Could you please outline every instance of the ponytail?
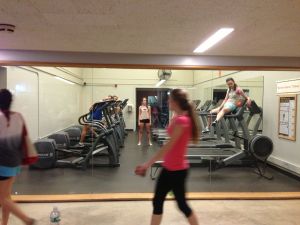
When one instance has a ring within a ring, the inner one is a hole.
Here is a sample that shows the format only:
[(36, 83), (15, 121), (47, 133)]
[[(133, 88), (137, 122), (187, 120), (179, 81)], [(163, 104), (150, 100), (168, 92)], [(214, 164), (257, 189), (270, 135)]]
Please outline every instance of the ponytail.
[(0, 109), (3, 113), (4, 114), (8, 121), (9, 123), (10, 117), (10, 108), (12, 101), (12, 96), (11, 92), (7, 89), (0, 89)]
[(188, 96), (187, 92), (181, 89), (173, 89), (170, 95), (175, 102), (177, 102), (177, 103), (182, 110), (187, 111), (188, 115), (189, 119), (190, 117), (192, 128), (192, 139), (195, 144), (196, 142), (197, 144), (200, 133), (199, 119), (196, 115), (195, 110), (195, 105), (191, 102), (188, 100)]
[(192, 140), (194, 144), (198, 143), (200, 133), (201, 133), (199, 124), (199, 120), (197, 116), (196, 115), (195, 111), (195, 107), (193, 103), (192, 102), (188, 102), (187, 113), (188, 111), (188, 116), (190, 117), (192, 126)]

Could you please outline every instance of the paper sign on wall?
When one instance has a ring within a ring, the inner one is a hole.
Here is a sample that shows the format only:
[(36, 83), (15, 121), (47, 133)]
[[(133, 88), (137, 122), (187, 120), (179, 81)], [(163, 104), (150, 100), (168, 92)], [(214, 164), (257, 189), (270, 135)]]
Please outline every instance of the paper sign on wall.
[(294, 141), (296, 140), (296, 125), (297, 105), (297, 95), (287, 95), (283, 96), (279, 96), (279, 121), (278, 134), (280, 138), (283, 138), (288, 139)]
[(293, 80), (285, 81), (281, 81), (277, 82), (277, 92), (278, 94), (285, 93), (300, 93), (300, 79), (298, 80)]

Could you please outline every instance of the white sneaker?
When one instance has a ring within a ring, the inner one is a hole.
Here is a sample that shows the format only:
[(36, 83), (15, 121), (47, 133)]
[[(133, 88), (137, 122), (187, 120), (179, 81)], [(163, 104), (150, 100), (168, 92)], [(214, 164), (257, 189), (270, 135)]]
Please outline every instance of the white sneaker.
[(79, 147), (84, 147), (85, 146), (84, 143), (79, 142), (77, 145)]
[(208, 127), (207, 126), (202, 132), (203, 134), (211, 132), (210, 131)]
[(136, 144), (139, 146), (142, 144), (140, 143)]
[(149, 142), (149, 146), (152, 146), (152, 144), (153, 143)]

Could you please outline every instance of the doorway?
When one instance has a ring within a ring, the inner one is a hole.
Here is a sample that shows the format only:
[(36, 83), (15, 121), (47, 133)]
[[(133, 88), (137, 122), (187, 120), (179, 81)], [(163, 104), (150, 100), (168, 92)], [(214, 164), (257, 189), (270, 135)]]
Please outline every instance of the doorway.
[(168, 125), (169, 121), (169, 116), (168, 97), (171, 89), (159, 88), (137, 88), (136, 91), (136, 128), (138, 128), (139, 107), (141, 104), (143, 98), (146, 97), (148, 102), (148, 104), (151, 108), (152, 129), (153, 128), (164, 128)]

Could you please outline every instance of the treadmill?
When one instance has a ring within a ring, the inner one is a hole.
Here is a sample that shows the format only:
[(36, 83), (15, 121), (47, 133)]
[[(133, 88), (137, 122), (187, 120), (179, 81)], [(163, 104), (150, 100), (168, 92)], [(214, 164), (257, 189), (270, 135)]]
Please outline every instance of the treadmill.
[[(193, 156), (193, 157), (197, 156), (206, 157), (214, 157), (214, 158), (218, 157), (222, 158), (223, 157), (227, 157), (234, 154), (242, 149), (242, 145), (241, 140), (236, 134), (234, 137), (235, 146), (231, 147), (225, 147), (216, 145), (216, 147), (214, 148), (204, 148), (202, 147), (198, 148), (194, 148), (188, 147), (188, 156)], [(245, 120), (243, 115), (246, 108), (246, 104), (240, 108), (234, 113), (229, 114), (224, 116), (223, 120), (224, 124), (226, 119), (229, 121), (230, 127), (233, 131), (234, 133), (238, 133), (238, 126), (242, 127), (243, 137), (244, 140), (249, 140), (250, 136), (246, 121)], [(229, 133), (227, 127), (225, 131), (225, 133)], [(236, 123), (236, 119), (238, 121), (238, 125), (237, 127)]]
[[(211, 114), (208, 113), (213, 109), (221, 105), (223, 101), (224, 100), (219, 100), (216, 104), (214, 101), (208, 100), (200, 107), (200, 111), (198, 110), (196, 110), (197, 115), (198, 113), (200, 124), (201, 130), (203, 130), (207, 125), (207, 116)], [(152, 132), (156, 135), (157, 139), (162, 141), (166, 139), (169, 139), (166, 129), (164, 129), (156, 132)], [(214, 128), (210, 133), (209, 135), (203, 135), (202, 133), (202, 137), (198, 140), (206, 141), (204, 140), (216, 140), (216, 138), (214, 136)]]
[[(199, 143), (194, 145), (191, 141), (188, 146), (190, 148), (217, 148), (215, 149), (222, 148), (235, 148), (235, 145), (231, 142), (229, 134), (230, 134), (228, 126), (224, 116), (219, 122), (215, 128), (213, 127), (209, 128), (211, 129), (209, 134), (199, 138)], [(170, 137), (166, 134), (158, 136), (158, 139), (162, 145), (166, 143)], [(242, 107), (235, 112), (235, 114), (239, 114), (244, 113), (244, 107)], [(210, 115), (209, 111), (205, 112), (200, 112), (202, 117)], [(216, 106), (219, 104), (221, 104), (222, 100), (220, 100)], [(212, 116), (215, 117), (214, 113)]]
[[(243, 147), (238, 136), (234, 136), (236, 146), (225, 148), (220, 147), (216, 146), (215, 148), (188, 148), (188, 151), (186, 157), (189, 161), (191, 167), (204, 165), (210, 161), (214, 161), (229, 158), (234, 155), (235, 155), (243, 149)], [(223, 119), (229, 121), (230, 126), (234, 132), (238, 132), (238, 128), (236, 124), (236, 120), (238, 121), (238, 125), (242, 128), (243, 134), (243, 140), (249, 140), (250, 136), (249, 131), (247, 127), (247, 124), (244, 118), (244, 112), (246, 108), (246, 103), (234, 113), (232, 114), (225, 115)], [(158, 161), (153, 164), (151, 168), (150, 175), (151, 179), (155, 179), (156, 172), (160, 166), (161, 168), (162, 161)], [(228, 130), (224, 132), (228, 133)]]

